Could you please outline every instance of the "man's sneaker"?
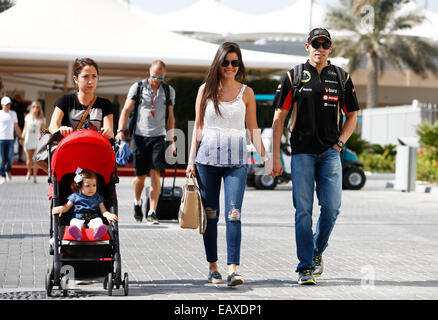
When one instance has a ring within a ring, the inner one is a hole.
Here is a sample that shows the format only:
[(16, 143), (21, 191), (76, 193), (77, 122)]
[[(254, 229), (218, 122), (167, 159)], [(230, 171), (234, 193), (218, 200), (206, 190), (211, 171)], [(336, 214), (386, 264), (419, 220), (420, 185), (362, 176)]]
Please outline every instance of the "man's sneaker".
[(316, 277), (321, 277), (323, 272), (324, 267), (323, 263), (322, 256), (315, 256), (314, 255), (313, 260), (315, 264), (315, 269), (313, 272), (313, 276)]
[(6, 180), (7, 182), (11, 182), (12, 178), (11, 176), (11, 172), (9, 171), (10, 172), (6, 172)]
[(155, 212), (150, 213), (152, 214), (148, 214), (147, 219), (147, 221), (153, 224), (159, 224), (159, 221), (157, 217)]
[(141, 222), (143, 218), (142, 206), (140, 205), (134, 205), (134, 217), (137, 222)]
[(227, 281), (228, 286), (233, 286), (240, 285), (244, 283), (244, 278), (235, 272), (231, 273), (233, 274), (228, 275), (227, 280)]
[(210, 283), (217, 284), (223, 283), (222, 277), (220, 273), (216, 271), (212, 272), (210, 272), (208, 276), (208, 280)]
[(299, 272), (298, 280), (298, 284), (303, 285), (315, 285), (316, 283), (315, 279), (313, 275), (313, 271), (312, 267), (309, 267), (305, 268)]
[(2, 176), (0, 176), (0, 185), (6, 183), (6, 178)]

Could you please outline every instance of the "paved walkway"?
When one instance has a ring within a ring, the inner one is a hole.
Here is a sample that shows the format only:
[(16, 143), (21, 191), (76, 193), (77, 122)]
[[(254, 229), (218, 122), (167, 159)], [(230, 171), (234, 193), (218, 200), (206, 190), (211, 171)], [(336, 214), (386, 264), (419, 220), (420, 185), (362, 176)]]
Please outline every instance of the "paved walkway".
[[(245, 285), (231, 289), (225, 285), (213, 285), (206, 282), (208, 267), (205, 261), (202, 239), (197, 231), (179, 229), (177, 222), (166, 222), (156, 226), (136, 223), (132, 216), (132, 177), (122, 177), (118, 188), (122, 266), (122, 272), (128, 272), (130, 281), (130, 296), (124, 297), (122, 289), (115, 290), (111, 299), (229, 300), (300, 299), (438, 299), (438, 276), (432, 271), (438, 263), (438, 196), (428, 193), (407, 193), (385, 188), (387, 180), (369, 180), (361, 191), (344, 191), (342, 210), (325, 254), (325, 273), (316, 286), (298, 286), (297, 275), (294, 271), (297, 264), (290, 184), (284, 185), (273, 191), (261, 191), (250, 188), (246, 191), (242, 212), (243, 232), (240, 273), (245, 277)], [(44, 282), (46, 270), (52, 263), (48, 245), (49, 217), (47, 195), (48, 186), (43, 177), (39, 177), (39, 184), (27, 183), (23, 177), (17, 176), (8, 184), (0, 185), (0, 299), (45, 299)], [(70, 292), (69, 299), (108, 299), (106, 292), (100, 283), (78, 286), (78, 290)], [(226, 260), (225, 231), (222, 211), (219, 232), (219, 261), (220, 271), (224, 277), (227, 271)], [(182, 185), (185, 179), (177, 178), (177, 184)], [(56, 290), (54, 296), (63, 299), (62, 295)]]

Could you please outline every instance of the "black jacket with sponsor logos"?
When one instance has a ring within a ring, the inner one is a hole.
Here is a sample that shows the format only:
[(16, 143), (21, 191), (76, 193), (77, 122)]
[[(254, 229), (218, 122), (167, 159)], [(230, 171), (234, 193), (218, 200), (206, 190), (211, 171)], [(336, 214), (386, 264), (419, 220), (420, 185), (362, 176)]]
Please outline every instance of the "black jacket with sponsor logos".
[(303, 72), (301, 78), (301, 82), (296, 101), (292, 100), (293, 72), (287, 73), (282, 77), (281, 82), (276, 92), (273, 103), (274, 108), (281, 108), (288, 110), (295, 108), (293, 114), (294, 120), (290, 129), (292, 131), (290, 140), (293, 154), (305, 153), (316, 154), (320, 154), (332, 146), (336, 143), (342, 129), (342, 121), (343, 113), (357, 111), (359, 108), (354, 86), (350, 77), (346, 74), (345, 95), (345, 99), (342, 101), (342, 89), (338, 81), (336, 72), (333, 65), (330, 64), (326, 67), (318, 74), (317, 70), (307, 61), (303, 67)]

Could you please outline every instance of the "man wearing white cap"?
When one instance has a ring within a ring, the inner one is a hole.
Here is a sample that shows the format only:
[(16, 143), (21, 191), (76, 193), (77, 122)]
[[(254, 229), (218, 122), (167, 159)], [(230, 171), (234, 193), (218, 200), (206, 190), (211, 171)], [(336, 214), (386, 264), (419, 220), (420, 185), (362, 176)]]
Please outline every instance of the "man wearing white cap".
[[(11, 171), (12, 163), (14, 152), (14, 129), (17, 135), (17, 136), (21, 137), (22, 135), (21, 131), (18, 125), (18, 120), (16, 112), (10, 109), (11, 107), (12, 101), (9, 97), (5, 96), (1, 99), (1, 104), (2, 110), (0, 110), (0, 184), (11, 181)], [(20, 143), (22, 139), (23, 138), (19, 138)]]

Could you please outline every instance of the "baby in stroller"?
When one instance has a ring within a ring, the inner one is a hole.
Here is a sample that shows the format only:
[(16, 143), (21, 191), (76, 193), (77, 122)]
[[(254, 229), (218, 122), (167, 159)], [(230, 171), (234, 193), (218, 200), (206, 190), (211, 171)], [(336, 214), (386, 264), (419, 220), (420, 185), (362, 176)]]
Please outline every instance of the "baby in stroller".
[(50, 222), (50, 253), (53, 257), (53, 265), (47, 270), (45, 282), (47, 295), (51, 297), (53, 287), (58, 286), (65, 296), (71, 288), (68, 283), (72, 280), (79, 281), (90, 281), (103, 280), (103, 285), (111, 296), (114, 285), (117, 289), (122, 285), (126, 296), (128, 292), (128, 273), (122, 274), (120, 247), (118, 209), (116, 186), (118, 182), (117, 169), (115, 160), (114, 147), (110, 141), (100, 133), (86, 128), (72, 132), (61, 140), (54, 151), (49, 147), (48, 172), (49, 176)]
[[(94, 239), (99, 240), (107, 231), (107, 227), (103, 222), (100, 216), (100, 214), (107, 219), (108, 222), (113, 222), (118, 221), (118, 217), (115, 214), (108, 212), (104, 204), (105, 199), (97, 191), (97, 175), (90, 170), (84, 170), (78, 167), (75, 173), (76, 175), (71, 185), (73, 193), (67, 197), (68, 201), (65, 205), (53, 207), (52, 212), (53, 215), (58, 214), (60, 216), (64, 213), (68, 212), (69, 216), (70, 224), (68, 231), (76, 240), (80, 241), (82, 238), (82, 229), (85, 225), (94, 230)], [(74, 207), (74, 211), (70, 212), (72, 207)]]

